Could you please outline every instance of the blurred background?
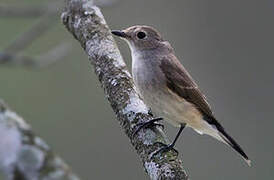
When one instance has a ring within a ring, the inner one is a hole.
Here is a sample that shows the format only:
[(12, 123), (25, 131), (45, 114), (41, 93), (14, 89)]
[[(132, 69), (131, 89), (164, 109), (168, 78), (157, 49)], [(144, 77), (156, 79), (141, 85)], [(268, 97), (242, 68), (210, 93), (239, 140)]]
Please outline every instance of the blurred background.
[[(170, 41), (174, 48), (177, 56), (189, 71), (207, 97), (217, 118), (244, 149), (252, 161), (252, 168), (248, 167), (242, 159), (230, 148), (207, 136), (201, 136), (190, 129), (185, 130), (176, 146), (184, 163), (185, 168), (191, 179), (196, 180), (209, 179), (218, 180), (241, 179), (273, 179), (274, 175), (274, 128), (274, 113), (273, 109), (274, 91), (274, 0), (232, 0), (228, 1), (218, 0), (201, 0), (197, 1), (181, 0), (168, 1), (164, 0), (145, 0), (131, 1), (121, 0), (111, 5), (102, 7), (102, 11), (111, 29), (119, 29), (138, 24), (144, 24), (153, 26), (161, 32), (164, 38)], [(60, 155), (82, 179), (149, 179), (144, 172), (141, 163), (129, 141), (120, 127), (111, 108), (106, 99), (86, 55), (79, 44), (63, 26), (58, 15), (52, 18), (53, 23), (48, 31), (32, 43), (28, 48), (23, 50), (20, 55), (35, 57), (48, 51), (60, 43), (65, 42), (72, 44), (71, 48), (61, 60), (47, 67), (41, 68), (28, 68), (21, 66), (0, 65), (0, 97), (6, 101), (10, 107), (32, 125), (34, 131), (48, 143), (56, 153)], [(38, 22), (39, 18), (8, 17), (0, 16), (0, 52), (4, 51), (12, 42)], [(36, 6), (47, 1), (27, 0), (23, 1), (9, 0), (1, 0), (1, 4), (9, 5)], [(116, 39), (119, 47), (130, 70), (130, 51), (125, 42)], [(173, 139), (178, 130), (167, 124), (166, 129), (169, 138)]]

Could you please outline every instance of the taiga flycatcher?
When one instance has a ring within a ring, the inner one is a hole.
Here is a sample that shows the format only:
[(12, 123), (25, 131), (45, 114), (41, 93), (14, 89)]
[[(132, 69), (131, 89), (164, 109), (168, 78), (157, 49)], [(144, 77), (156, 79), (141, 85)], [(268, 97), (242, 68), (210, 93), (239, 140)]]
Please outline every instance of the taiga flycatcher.
[[(156, 114), (175, 126), (180, 128), (173, 143), (160, 150), (169, 150), (174, 147), (175, 143), (185, 126), (191, 127), (200, 134), (207, 134), (230, 146), (242, 156), (249, 166), (251, 162), (240, 146), (236, 142), (224, 129), (220, 123), (216, 120), (206, 99), (199, 89), (197, 85), (189, 74), (173, 53), (174, 51), (170, 44), (162, 38), (158, 31), (151, 27), (150, 26), (133, 26), (121, 31), (112, 31), (113, 34), (122, 38), (128, 42), (132, 56), (132, 69), (133, 79), (139, 93), (144, 101), (152, 110)], [(160, 119), (155, 119), (146, 123), (148, 124)]]

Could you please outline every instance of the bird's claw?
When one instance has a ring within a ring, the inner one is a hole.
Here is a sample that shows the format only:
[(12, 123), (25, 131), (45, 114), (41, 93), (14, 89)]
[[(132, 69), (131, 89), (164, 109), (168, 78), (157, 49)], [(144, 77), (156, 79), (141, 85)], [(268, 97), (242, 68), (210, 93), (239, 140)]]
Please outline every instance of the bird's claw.
[(169, 144), (169, 145), (161, 143), (159, 144), (161, 144), (165, 147), (162, 147), (151, 155), (151, 158), (154, 158), (157, 154), (162, 153), (168, 152), (172, 150), (173, 151), (177, 154), (176, 155), (177, 157), (179, 153), (178, 152), (175, 148), (174, 150), (174, 144)]
[(155, 118), (148, 121), (139, 123), (135, 126), (138, 126), (134, 132), (133, 131), (133, 136), (135, 136), (141, 129), (146, 128), (151, 128), (157, 126), (159, 126), (163, 128), (164, 130), (164, 125), (156, 122), (159, 121), (163, 120), (163, 118)]

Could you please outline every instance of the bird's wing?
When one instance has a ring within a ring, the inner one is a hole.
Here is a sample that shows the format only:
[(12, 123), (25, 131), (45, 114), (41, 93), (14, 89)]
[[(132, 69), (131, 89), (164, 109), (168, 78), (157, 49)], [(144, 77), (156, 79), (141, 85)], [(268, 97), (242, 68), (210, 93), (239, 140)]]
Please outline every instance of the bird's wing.
[(167, 87), (173, 92), (183, 98), (187, 101), (195, 105), (200, 112), (210, 118), (214, 118), (210, 106), (205, 97), (198, 88), (197, 84), (196, 84), (192, 78), (179, 61), (174, 55), (170, 55), (165, 57), (161, 61), (160, 67), (166, 78)]
[(195, 105), (203, 115), (205, 120), (210, 124), (215, 126), (219, 133), (218, 133), (222, 139), (242, 156), (250, 167), (251, 162), (248, 157), (242, 149), (231, 136), (229, 136), (219, 122), (215, 119), (211, 110), (210, 106), (206, 100), (205, 96), (202, 94), (197, 85), (182, 65), (174, 55), (170, 55), (161, 60), (160, 67), (166, 78), (167, 86), (170, 90), (186, 100), (191, 103)]

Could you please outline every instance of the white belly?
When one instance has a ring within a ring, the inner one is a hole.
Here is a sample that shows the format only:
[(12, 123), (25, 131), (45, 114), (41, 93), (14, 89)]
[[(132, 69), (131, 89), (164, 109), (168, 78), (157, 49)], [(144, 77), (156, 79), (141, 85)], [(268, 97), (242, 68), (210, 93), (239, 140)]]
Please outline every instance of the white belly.
[[(144, 100), (147, 105), (150, 106), (155, 115), (158, 116), (165, 118), (168, 122), (177, 127), (181, 125), (182, 124), (186, 124), (194, 128), (199, 128), (202, 118), (201, 113), (191, 104), (185, 101), (181, 98), (174, 94), (170, 94), (163, 91), (158, 91), (156, 90), (152, 93), (143, 91)], [(144, 90), (148, 92), (148, 89)]]

